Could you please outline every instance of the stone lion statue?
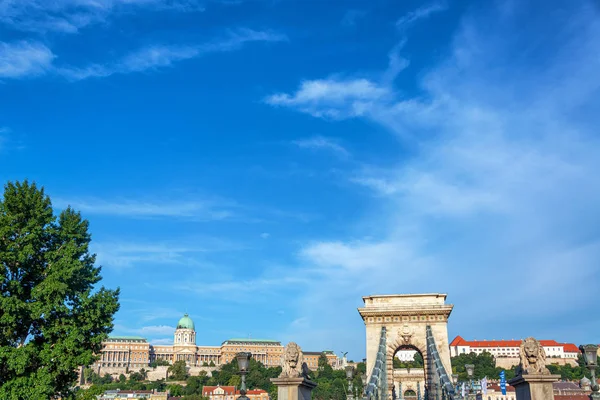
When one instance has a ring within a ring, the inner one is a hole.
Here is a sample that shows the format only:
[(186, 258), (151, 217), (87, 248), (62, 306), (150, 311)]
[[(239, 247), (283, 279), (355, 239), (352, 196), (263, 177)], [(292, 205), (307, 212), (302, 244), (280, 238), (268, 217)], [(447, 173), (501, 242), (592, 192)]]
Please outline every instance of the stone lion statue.
[(302, 368), (303, 362), (303, 354), (301, 349), (295, 342), (290, 342), (285, 346), (284, 350), (282, 366), (282, 371), (279, 377), (287, 377), (294, 378), (298, 377), (303, 376), (303, 372)]
[(528, 374), (542, 374), (546, 375), (550, 373), (546, 366), (546, 357), (545, 352), (539, 341), (532, 337), (526, 338), (528, 339), (523, 340), (520, 346), (520, 364), (517, 370), (517, 375)]

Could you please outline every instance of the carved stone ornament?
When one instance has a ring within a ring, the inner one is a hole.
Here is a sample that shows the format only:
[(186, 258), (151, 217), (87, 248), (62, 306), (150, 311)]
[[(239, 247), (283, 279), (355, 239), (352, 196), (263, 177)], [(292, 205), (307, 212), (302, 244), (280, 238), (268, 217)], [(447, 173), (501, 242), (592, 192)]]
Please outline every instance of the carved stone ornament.
[(516, 371), (517, 375), (530, 374), (534, 374), (549, 375), (550, 373), (546, 366), (546, 357), (545, 352), (541, 344), (534, 337), (530, 337), (524, 340), (523, 340), (520, 346), (520, 364)]
[(285, 346), (284, 350), (282, 367), (282, 371), (279, 377), (282, 378), (295, 378), (303, 376), (302, 371), (303, 358), (303, 354), (301, 349), (295, 342), (290, 342)]
[(401, 334), (404, 344), (410, 344), (413, 334), (409, 326), (408, 325), (404, 325), (401, 331)]

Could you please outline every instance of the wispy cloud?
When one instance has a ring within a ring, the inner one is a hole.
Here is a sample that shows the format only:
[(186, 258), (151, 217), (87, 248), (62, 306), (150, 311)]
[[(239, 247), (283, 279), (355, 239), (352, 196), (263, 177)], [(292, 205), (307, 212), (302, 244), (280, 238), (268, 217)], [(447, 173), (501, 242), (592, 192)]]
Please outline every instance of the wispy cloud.
[(244, 28), (236, 30), (230, 30), (225, 38), (200, 45), (155, 45), (141, 49), (127, 55), (116, 63), (100, 64), (92, 64), (81, 68), (75, 67), (58, 67), (55, 72), (71, 80), (80, 80), (95, 77), (105, 77), (116, 74), (124, 74), (154, 70), (171, 66), (177, 62), (198, 57), (204, 54), (237, 50), (246, 43), (255, 42), (275, 42), (287, 40), (285, 36), (274, 32), (258, 31)]
[[(392, 82), (363, 81), (361, 87), (376, 88), (368, 101), (357, 100), (354, 80), (335, 81), (338, 97), (334, 102), (329, 90), (307, 91), (313, 84), (320, 88), (326, 80), (304, 81), (296, 93), (275, 95), (269, 103), (286, 106), (319, 117), (332, 114), (340, 118), (364, 118), (379, 124), (398, 137), (418, 144), (409, 158), (405, 156), (396, 163), (355, 171), (349, 179), (373, 192), (373, 207), (379, 210), (358, 223), (369, 239), (331, 238), (308, 243), (300, 253), (301, 261), (318, 279), (309, 286), (297, 313), (312, 321), (303, 333), (316, 328), (361, 329), (360, 321), (325, 312), (318, 304), (334, 304), (348, 308), (359, 306), (361, 294), (430, 291), (449, 292), (456, 307), (450, 324), (475, 333), (486, 330), (470, 317), (475, 314), (492, 319), (511, 318), (512, 324), (501, 329), (500, 335), (528, 335), (554, 325), (557, 316), (583, 311), (592, 313), (593, 293), (567, 289), (579, 286), (581, 281), (600, 283), (597, 261), (600, 256), (600, 213), (596, 212), (600, 196), (600, 158), (596, 157), (600, 142), (595, 127), (600, 125), (600, 116), (591, 110), (599, 107), (600, 69), (600, 21), (597, 9), (590, 3), (569, 6), (569, 23), (561, 26), (557, 16), (544, 15), (537, 25), (526, 21), (540, 10), (526, 9), (499, 17), (495, 10), (466, 17), (453, 41), (448, 57), (427, 72), (419, 83), (420, 91), (416, 95), (399, 97)], [(429, 8), (402, 18), (402, 26), (434, 11)], [(356, 113), (356, 102), (369, 105)], [(464, 290), (465, 282), (483, 281)], [(576, 264), (578, 274), (564, 274)], [(548, 298), (547, 290), (561, 289)], [(528, 308), (520, 307), (522, 299), (527, 299)], [(484, 302), (473, 302), (472, 298), (489, 299)]]
[(9, 43), (0, 42), (0, 78), (19, 78), (43, 75), (49, 70), (55, 57), (51, 50), (42, 43), (29, 41), (17, 41), (19, 42)]
[(157, 44), (142, 48), (125, 55), (116, 62), (100, 63), (94, 63), (83, 66), (63, 65), (55, 63), (55, 56), (49, 48), (38, 42), (0, 43), (0, 77), (11, 78), (22, 78), (50, 74), (58, 75), (72, 81), (77, 81), (90, 78), (100, 78), (118, 74), (125, 74), (156, 70), (169, 67), (176, 63), (211, 53), (233, 51), (241, 48), (244, 44), (252, 42), (275, 42), (287, 40), (284, 35), (266, 31), (259, 31), (244, 28), (235, 30), (230, 30), (224, 38), (199, 45), (171, 45)]
[(426, 6), (424, 6), (408, 13), (397, 20), (396, 25), (399, 29), (404, 30), (412, 25), (419, 20), (429, 17), (432, 14), (437, 12), (444, 11), (448, 6), (444, 3), (433, 3)]
[(133, 218), (165, 217), (186, 218), (197, 220), (222, 220), (230, 218), (234, 216), (235, 203), (224, 199), (215, 200), (163, 201), (146, 201), (134, 199), (107, 200), (94, 198), (82, 199), (75, 198), (69, 199), (58, 197), (54, 199), (54, 204), (60, 208), (65, 208), (69, 206), (86, 214), (108, 215)]
[(191, 0), (55, 0), (51, 1), (45, 0), (4, 0), (0, 5), (0, 23), (17, 30), (40, 33), (54, 32), (69, 33), (76, 33), (81, 29), (90, 25), (104, 23), (111, 15), (135, 9), (141, 10), (160, 11), (195, 12), (204, 11), (199, 1)]
[(145, 326), (138, 328), (132, 328), (116, 323), (113, 330), (117, 333), (122, 334), (137, 335), (148, 338), (148, 337), (153, 338), (159, 336), (173, 335), (175, 329), (173, 326), (161, 325), (157, 325)]
[(206, 237), (192, 239), (181, 239), (177, 241), (139, 242), (94, 242), (92, 249), (97, 255), (97, 262), (102, 265), (114, 268), (126, 268), (141, 264), (150, 265), (175, 265), (196, 266), (206, 269), (212, 267), (198, 257), (202, 254), (227, 251), (239, 251), (247, 248), (242, 245), (228, 240)]
[(350, 153), (341, 145), (332, 139), (319, 136), (293, 141), (292, 143), (297, 146), (301, 148), (313, 150), (327, 150), (332, 152), (341, 157), (346, 158), (350, 156)]
[(365, 10), (361, 10), (354, 9), (350, 10), (347, 10), (342, 19), (342, 25), (350, 27), (352, 27), (356, 25), (359, 19), (364, 17), (367, 13)]

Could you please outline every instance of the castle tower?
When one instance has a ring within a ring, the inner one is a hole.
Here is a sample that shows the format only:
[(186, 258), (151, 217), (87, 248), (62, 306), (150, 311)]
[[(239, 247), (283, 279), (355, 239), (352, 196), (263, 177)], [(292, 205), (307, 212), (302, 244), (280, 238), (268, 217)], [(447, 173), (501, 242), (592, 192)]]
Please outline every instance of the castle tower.
[(196, 332), (194, 323), (187, 313), (178, 321), (174, 335), (174, 361), (184, 360), (188, 366), (192, 366), (196, 365), (197, 361)]
[(174, 335), (174, 345), (196, 345), (196, 337), (195, 326), (193, 321), (187, 313), (178, 321)]

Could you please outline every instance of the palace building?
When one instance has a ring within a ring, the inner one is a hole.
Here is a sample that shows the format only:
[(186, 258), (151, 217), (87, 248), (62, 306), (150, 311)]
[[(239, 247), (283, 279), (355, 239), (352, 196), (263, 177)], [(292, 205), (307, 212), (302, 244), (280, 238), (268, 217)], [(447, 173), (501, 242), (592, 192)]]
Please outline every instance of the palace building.
[[(217, 366), (231, 362), (239, 352), (250, 352), (253, 358), (267, 367), (280, 366), (283, 353), (283, 346), (281, 342), (274, 340), (242, 338), (225, 340), (220, 346), (197, 346), (196, 341), (196, 332), (194, 323), (187, 313), (178, 321), (174, 334), (173, 345), (151, 345), (146, 338), (135, 336), (116, 336), (110, 337), (103, 343), (100, 358), (95, 365), (96, 368), (138, 369), (149, 366), (153, 361), (162, 360), (171, 364), (182, 359), (189, 367)], [(333, 352), (327, 351), (325, 353), (331, 366), (338, 369), (341, 365), (341, 361)], [(316, 368), (319, 353), (313, 352), (306, 352), (307, 361), (310, 363), (309, 368)]]

